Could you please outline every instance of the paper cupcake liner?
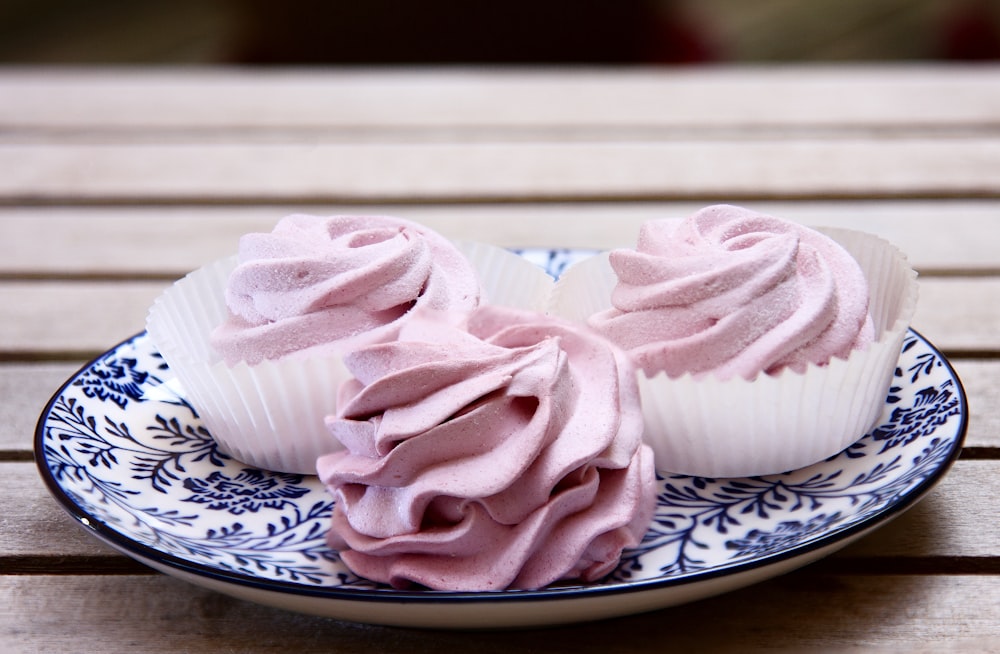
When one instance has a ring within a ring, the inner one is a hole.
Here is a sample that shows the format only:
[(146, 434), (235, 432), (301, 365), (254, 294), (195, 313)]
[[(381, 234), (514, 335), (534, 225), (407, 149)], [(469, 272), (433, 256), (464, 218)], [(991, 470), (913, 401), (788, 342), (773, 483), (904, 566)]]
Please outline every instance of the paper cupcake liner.
[[(847, 359), (834, 358), (825, 366), (810, 365), (802, 374), (787, 369), (776, 375), (759, 374), (752, 382), (739, 377), (723, 381), (710, 376), (695, 380), (690, 374), (673, 379), (662, 373), (651, 378), (640, 372), (639, 381), (645, 424), (645, 438), (654, 451), (657, 469), (667, 472), (706, 477), (736, 477), (775, 474), (807, 466), (837, 454), (867, 433), (881, 413), (909, 324), (916, 306), (917, 290), (916, 275), (899, 250), (876, 236), (848, 230), (821, 229), (856, 257), (870, 286), (870, 309), (878, 340), (866, 349), (854, 351)], [(606, 252), (581, 262), (567, 270), (553, 294), (553, 312), (575, 320), (584, 320), (595, 312), (610, 308), (610, 294), (617, 280)]]
[[(175, 283), (155, 301), (147, 317), (147, 333), (184, 388), (186, 395), (222, 451), (249, 465), (275, 471), (314, 475), (317, 457), (343, 447), (328, 433), (323, 418), (335, 413), (338, 386), (351, 376), (339, 355), (305, 356), (228, 366), (212, 348), (208, 339), (213, 329), (227, 318), (224, 293), (229, 275), (238, 263), (236, 255), (204, 266)], [(541, 269), (506, 250), (479, 242), (455, 243), (468, 258), (481, 279), (483, 302), (536, 310), (545, 308), (554, 281)]]
[(555, 282), (541, 267), (506, 249), (480, 242), (470, 241), (459, 241), (454, 244), (467, 258), (476, 270), (479, 277), (482, 290), (481, 302), (491, 304), (544, 312), (548, 307)]

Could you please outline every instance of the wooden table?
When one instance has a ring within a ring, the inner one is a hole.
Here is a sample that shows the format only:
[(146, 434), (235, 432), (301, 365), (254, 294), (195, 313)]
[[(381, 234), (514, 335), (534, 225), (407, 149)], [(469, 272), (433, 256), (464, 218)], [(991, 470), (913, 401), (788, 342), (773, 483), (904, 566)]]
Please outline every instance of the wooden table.
[[(564, 651), (980, 651), (1000, 649), (1000, 176), (1000, 67), (752, 68), (587, 70), (444, 70), (0, 69), (0, 495), (0, 649), (6, 652), (93, 651), (195, 652)], [(31, 460), (33, 426), (48, 397), (82, 363), (143, 328), (147, 307), (166, 286), (189, 270), (233, 251), (240, 233), (267, 230), (286, 213), (385, 212), (421, 221), (453, 237), (469, 237), (506, 246), (556, 245), (602, 248), (629, 244), (643, 219), (686, 213), (717, 200), (739, 203), (809, 224), (841, 225), (877, 233), (906, 250), (921, 276), (921, 299), (913, 325), (948, 355), (966, 386), (972, 411), (964, 452), (947, 477), (915, 509), (824, 561), (742, 591), (648, 614), (554, 629), (491, 632), (429, 631), (346, 623), (246, 603), (151, 571), (84, 534), (48, 495)]]

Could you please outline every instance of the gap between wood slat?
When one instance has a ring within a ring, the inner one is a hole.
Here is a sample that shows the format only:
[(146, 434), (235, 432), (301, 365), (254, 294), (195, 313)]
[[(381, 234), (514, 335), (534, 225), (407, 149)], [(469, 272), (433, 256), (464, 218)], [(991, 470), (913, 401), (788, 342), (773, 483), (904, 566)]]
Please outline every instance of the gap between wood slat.
[[(1000, 200), (1000, 186), (994, 189), (921, 190), (917, 189), (883, 190), (859, 192), (845, 191), (809, 192), (736, 192), (676, 191), (661, 193), (628, 192), (618, 193), (569, 194), (529, 193), (516, 196), (499, 194), (451, 195), (385, 194), (362, 197), (343, 195), (291, 194), (286, 197), (280, 194), (256, 195), (244, 192), (237, 195), (159, 195), (152, 193), (142, 198), (142, 205), (149, 207), (170, 207), (193, 205), (246, 207), (288, 202), (302, 207), (335, 205), (347, 207), (359, 207), (401, 203), (421, 207), (437, 205), (452, 206), (491, 204), (511, 205), (579, 203), (597, 203), (698, 202), (704, 204), (758, 202), (800, 202), (923, 200)], [(0, 207), (55, 207), (72, 206), (83, 207), (106, 206), (113, 207), (134, 206), (138, 203), (135, 197), (47, 194), (12, 194), (0, 196)]]
[[(963, 460), (1000, 460), (1000, 447), (980, 446), (964, 447), (959, 458)], [(7, 450), (0, 450), (0, 463), (5, 462), (34, 462), (34, 455), (31, 450), (21, 450), (9, 449)]]
[(984, 446), (971, 446), (962, 448), (960, 456), (960, 460), (995, 460), (1000, 459), (1000, 447)]
[[(157, 273), (143, 270), (129, 271), (95, 271), (77, 272), (72, 271), (50, 272), (24, 270), (26, 271), (8, 272), (0, 271), (0, 282), (35, 282), (44, 283), (57, 282), (108, 283), (161, 281), (172, 282), (185, 275), (188, 271), (181, 272), (177, 271)], [(963, 269), (915, 268), (921, 279), (936, 278), (958, 279), (965, 278), (985, 278), (1000, 277), (1000, 268), (971, 268)]]
[(941, 351), (949, 361), (954, 362), (961, 359), (980, 361), (989, 361), (1000, 360), (1000, 351), (996, 350), (989, 350), (954, 348), (942, 348)]
[(34, 462), (34, 457), (32, 450), (0, 450), (0, 462)]
[(232, 142), (243, 144), (294, 143), (353, 144), (358, 143), (483, 143), (499, 141), (511, 143), (545, 142), (554, 141), (564, 143), (609, 141), (619, 143), (661, 141), (745, 141), (791, 139), (833, 140), (847, 138), (863, 138), (881, 141), (910, 138), (960, 138), (1000, 136), (1000, 121), (983, 121), (967, 124), (908, 123), (893, 125), (875, 123), (842, 125), (832, 123), (803, 125), (769, 124), (710, 126), (691, 124), (655, 125), (651, 124), (607, 125), (598, 123), (574, 125), (540, 123), (527, 126), (492, 124), (433, 126), (379, 126), (345, 125), (333, 127), (291, 125), (276, 127), (247, 125), (211, 126), (103, 126), (44, 127), (0, 126), (0, 143), (23, 145), (67, 144), (76, 145), (120, 145), (180, 143), (216, 144)]
[(835, 555), (810, 565), (806, 568), (815, 574), (860, 575), (991, 575), (1000, 574), (1000, 557), (983, 557), (979, 556), (961, 557), (936, 556), (920, 557), (843, 557)]
[(117, 556), (45, 556), (17, 555), (15, 556), (0, 557), (0, 569), (6, 575), (75, 575), (84, 574), (113, 575), (158, 574), (155, 570), (135, 560), (123, 555)]
[[(814, 574), (885, 575), (1000, 575), (1000, 557), (982, 557), (978, 556), (962, 557), (933, 556), (923, 557), (854, 557), (834, 555), (802, 569)], [(84, 574), (111, 575), (160, 574), (155, 570), (124, 555), (94, 556), (44, 556), (20, 555), (0, 557), (0, 569), (6, 575), (79, 575)]]
[(186, 274), (173, 272), (157, 273), (145, 271), (84, 272), (51, 272), (19, 271), (15, 273), (7, 272), (0, 272), (0, 282), (37, 282), (41, 283), (60, 282), (70, 283), (79, 282), (88, 283), (92, 282), (103, 283), (142, 282), (172, 282)]
[(104, 353), (107, 350), (70, 350), (28, 351), (6, 350), (0, 349), (0, 364), (8, 364), (15, 363), (19, 364), (44, 363), (66, 363), (84, 361), (90, 361)]
[[(107, 350), (6, 350), (0, 349), (0, 364), (25, 363), (59, 363), (82, 360), (89, 361), (102, 354)], [(1000, 350), (980, 350), (953, 348), (944, 348), (940, 351), (952, 362), (959, 359), (964, 359), (980, 361), (989, 361), (1000, 360)]]
[[(1000, 447), (984, 446), (967, 446), (962, 449), (960, 457), (961, 460), (1000, 460)], [(13, 449), (7, 449), (5, 450), (0, 450), (0, 462), (34, 462), (34, 455), (31, 450)]]

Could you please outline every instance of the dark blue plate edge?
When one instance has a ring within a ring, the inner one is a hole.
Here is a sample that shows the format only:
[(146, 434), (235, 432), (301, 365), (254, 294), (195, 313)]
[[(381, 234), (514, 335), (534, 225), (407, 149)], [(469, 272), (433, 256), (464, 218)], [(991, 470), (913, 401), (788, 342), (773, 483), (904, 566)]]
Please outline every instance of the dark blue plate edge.
[(537, 590), (508, 590), (491, 592), (403, 591), (392, 589), (354, 589), (346, 590), (309, 586), (274, 580), (264, 581), (248, 575), (231, 572), (192, 562), (141, 544), (112, 529), (77, 505), (52, 475), (44, 456), (43, 443), (47, 418), (54, 404), (67, 388), (85, 371), (110, 354), (146, 335), (145, 331), (133, 335), (83, 365), (61, 385), (46, 404), (36, 425), (33, 443), (35, 463), (48, 491), (81, 527), (118, 551), (134, 559), (150, 561), (191, 575), (259, 590), (322, 599), (353, 601), (434, 604), (566, 600), (651, 591), (705, 581), (723, 576), (746, 572), (802, 556), (848, 539), (897, 516), (917, 503), (946, 475), (960, 455), (967, 435), (969, 411), (965, 389), (952, 364), (939, 350), (917, 331), (911, 328), (907, 331), (915, 336), (937, 355), (954, 381), (960, 404), (958, 432), (950, 451), (937, 470), (897, 501), (864, 519), (831, 532), (824, 536), (763, 557), (659, 579), (604, 585), (553, 587)]

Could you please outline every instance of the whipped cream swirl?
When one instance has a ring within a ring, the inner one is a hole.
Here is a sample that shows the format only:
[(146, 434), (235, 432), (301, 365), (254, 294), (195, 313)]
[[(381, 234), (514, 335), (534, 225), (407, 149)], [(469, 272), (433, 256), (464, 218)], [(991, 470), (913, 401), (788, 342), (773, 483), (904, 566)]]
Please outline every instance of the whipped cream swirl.
[(292, 215), (281, 220), (272, 232), (243, 235), (239, 245), (239, 263), (229, 278), (225, 296), (230, 318), (212, 333), (212, 344), (229, 364), (242, 360), (252, 364), (318, 347), (337, 352), (394, 337), (406, 316), (417, 306), (437, 310), (470, 311), (479, 304), (479, 282), (473, 267), (450, 242), (431, 230), (406, 220), (379, 216), (326, 216)]
[(421, 586), (434, 589), (476, 591), (541, 587), (561, 579), (597, 580), (615, 568), (624, 548), (639, 543), (652, 517), (655, 489), (651, 450), (641, 442), (642, 422), (634, 370), (624, 354), (586, 328), (533, 313), (483, 306), (472, 314), (464, 330), (432, 321), (411, 321), (403, 328), (398, 341), (370, 346), (345, 357), (356, 378), (342, 386), (337, 416), (328, 418), (329, 429), (347, 449), (319, 458), (317, 472), (336, 500), (328, 542), (356, 574), (397, 587)]
[(589, 323), (627, 351), (649, 376), (664, 370), (669, 376), (713, 374), (722, 380), (736, 376), (751, 379), (761, 372), (773, 374), (787, 367), (801, 373), (809, 364), (825, 365), (833, 357), (846, 357), (854, 349), (867, 347), (874, 339), (872, 322), (868, 314), (868, 285), (858, 264), (845, 249), (821, 233), (787, 221), (729, 205), (718, 205), (705, 208), (684, 220), (653, 220), (642, 225), (636, 250), (613, 250), (609, 260), (619, 280), (612, 294), (612, 309), (591, 316)]

